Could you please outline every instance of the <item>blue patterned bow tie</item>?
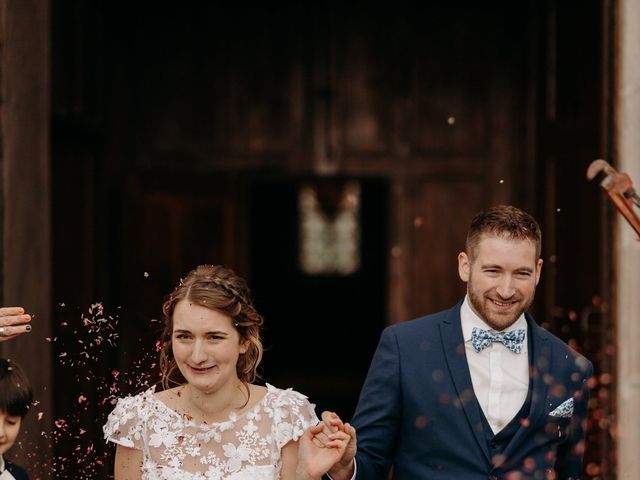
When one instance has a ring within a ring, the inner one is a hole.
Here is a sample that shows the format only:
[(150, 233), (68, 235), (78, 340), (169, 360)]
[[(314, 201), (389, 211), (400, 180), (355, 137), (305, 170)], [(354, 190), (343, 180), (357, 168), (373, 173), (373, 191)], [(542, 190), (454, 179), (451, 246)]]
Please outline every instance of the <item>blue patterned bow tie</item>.
[(471, 341), (476, 352), (480, 352), (487, 347), (493, 342), (499, 342), (513, 352), (517, 354), (521, 353), (522, 349), (522, 345), (525, 337), (525, 329), (520, 329), (507, 332), (498, 332), (494, 333), (490, 331), (474, 327), (472, 331)]

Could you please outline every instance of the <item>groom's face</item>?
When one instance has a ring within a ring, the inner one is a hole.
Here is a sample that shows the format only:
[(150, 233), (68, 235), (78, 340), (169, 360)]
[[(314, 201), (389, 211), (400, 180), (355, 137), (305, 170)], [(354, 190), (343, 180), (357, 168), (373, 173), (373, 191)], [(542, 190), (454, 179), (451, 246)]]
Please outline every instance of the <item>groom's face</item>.
[(458, 257), (460, 278), (467, 283), (467, 291), (472, 309), (494, 330), (501, 331), (513, 324), (519, 317), (533, 302), (536, 286), (539, 280), (543, 261), (536, 258), (536, 249), (534, 243), (528, 240), (509, 239), (493, 235), (483, 235), (472, 253), (461, 252)]

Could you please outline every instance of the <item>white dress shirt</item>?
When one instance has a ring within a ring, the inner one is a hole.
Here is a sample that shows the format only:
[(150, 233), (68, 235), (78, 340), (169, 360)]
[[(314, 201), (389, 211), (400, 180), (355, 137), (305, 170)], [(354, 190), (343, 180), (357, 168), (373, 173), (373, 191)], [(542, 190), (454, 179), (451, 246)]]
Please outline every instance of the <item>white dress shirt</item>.
[(522, 351), (518, 354), (514, 353), (499, 342), (495, 342), (480, 352), (476, 352), (471, 342), (472, 330), (476, 327), (495, 332), (470, 307), (467, 295), (461, 307), (460, 314), (467, 361), (474, 391), (484, 414), (494, 434), (502, 430), (517, 414), (526, 400), (529, 386), (529, 366), (527, 334), (527, 323), (523, 313), (511, 326), (504, 330), (506, 332), (519, 329), (525, 329), (525, 337), (522, 347)]
[(5, 469), (5, 463), (4, 459), (2, 455), (0, 455), (0, 480), (15, 480), (15, 478), (9, 471)]

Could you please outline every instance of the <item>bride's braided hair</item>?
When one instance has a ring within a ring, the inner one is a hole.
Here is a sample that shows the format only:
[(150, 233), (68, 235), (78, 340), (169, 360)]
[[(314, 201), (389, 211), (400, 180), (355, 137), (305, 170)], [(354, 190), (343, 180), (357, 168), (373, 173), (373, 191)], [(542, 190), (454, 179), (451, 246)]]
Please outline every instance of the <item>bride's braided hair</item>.
[(230, 317), (241, 338), (248, 346), (247, 351), (240, 355), (236, 366), (238, 377), (243, 383), (252, 383), (257, 377), (257, 369), (263, 354), (263, 347), (260, 337), (260, 330), (263, 324), (263, 319), (253, 307), (250, 297), (250, 293), (245, 281), (230, 269), (217, 265), (201, 265), (187, 274), (169, 296), (163, 305), (165, 327), (161, 338), (160, 365), (163, 388), (167, 389), (186, 382), (177, 367), (173, 354), (171, 341), (173, 332), (173, 313), (178, 302), (185, 299), (197, 305), (217, 311)]

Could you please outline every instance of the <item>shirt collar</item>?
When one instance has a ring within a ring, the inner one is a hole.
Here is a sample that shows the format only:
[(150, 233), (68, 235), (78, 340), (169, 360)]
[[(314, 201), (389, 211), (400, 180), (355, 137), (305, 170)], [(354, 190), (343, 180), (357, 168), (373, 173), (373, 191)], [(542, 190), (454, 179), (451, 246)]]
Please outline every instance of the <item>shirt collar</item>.
[[(465, 342), (471, 341), (472, 332), (474, 327), (476, 327), (487, 330), (495, 331), (474, 312), (469, 303), (468, 295), (465, 295), (465, 298), (460, 310), (461, 323), (462, 327), (463, 338)], [(527, 323), (523, 312), (513, 324), (504, 330), (506, 332), (521, 329), (525, 329), (525, 337), (526, 339), (527, 327)]]
[(16, 480), (15, 476), (13, 475), (12, 474), (12, 473), (5, 469), (6, 470), (4, 470), (0, 472), (0, 480)]
[(2, 473), (5, 469), (5, 463), (4, 459), (2, 455), (0, 455), (0, 473)]

